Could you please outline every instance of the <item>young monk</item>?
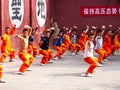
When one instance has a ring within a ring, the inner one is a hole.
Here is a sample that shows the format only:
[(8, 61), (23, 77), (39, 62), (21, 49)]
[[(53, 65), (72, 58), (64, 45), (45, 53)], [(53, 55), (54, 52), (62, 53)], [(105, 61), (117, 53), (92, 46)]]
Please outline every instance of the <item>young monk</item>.
[(23, 63), (20, 68), (18, 74), (20, 75), (24, 75), (24, 74), (26, 70), (31, 71), (31, 69), (29, 68), (32, 63), (33, 63), (34, 59), (32, 55), (28, 54), (26, 50), (28, 47), (28, 40), (30, 35), (32, 31), (32, 28), (28, 26), (25, 26), (24, 30), (23, 28), (23, 34), (21, 35), (16, 36), (19, 38), (20, 42), (20, 50), (18, 54), (19, 58), (21, 59)]
[(113, 36), (113, 43), (116, 47), (116, 50), (119, 50), (120, 49), (120, 45), (119, 38), (120, 26), (115, 32)]
[(32, 54), (33, 51), (33, 56), (35, 57), (38, 53), (38, 49), (37, 48), (33, 43), (35, 39), (35, 37), (34, 36), (38, 28), (37, 26), (35, 29), (32, 29), (32, 32), (30, 36), (29, 35), (29, 39), (28, 52), (30, 54)]
[(9, 56), (10, 58), (9, 62), (13, 62), (13, 58), (15, 57), (15, 51), (12, 47), (11, 44), (11, 40), (10, 39), (14, 32), (15, 32), (15, 28), (16, 26), (15, 24), (11, 30), (9, 27), (6, 27), (5, 30), (5, 34), (2, 36), (1, 41), (2, 39), (1, 51), (2, 55), (0, 59), (0, 62), (4, 63), (6, 57)]
[(89, 27), (88, 25), (87, 28), (88, 29), (83, 29), (83, 30), (80, 36), (79, 43), (81, 47), (81, 51), (84, 51), (85, 49), (85, 45), (88, 38), (87, 31), (88, 33)]
[(70, 36), (69, 29), (67, 27), (64, 32), (65, 32), (64, 37), (64, 41), (63, 41), (66, 46), (66, 49), (68, 49), (70, 44)]
[(53, 33), (52, 31), (51, 33), (49, 29), (47, 29), (44, 33), (44, 35), (42, 37), (40, 42), (39, 43), (40, 49), (39, 53), (43, 55), (40, 65), (42, 66), (48, 64), (46, 63), (51, 62), (52, 64), (53, 60), (52, 62), (53, 56), (53, 52), (50, 48), (49, 45), (50, 39)]
[(90, 66), (87, 71), (85, 76), (89, 77), (93, 76), (94, 70), (98, 65), (98, 59), (93, 56), (94, 46), (93, 42), (94, 38), (94, 35), (92, 34), (91, 33), (88, 37), (88, 39), (85, 46), (84, 60), (84, 61), (88, 63), (89, 65), (90, 63)]
[(57, 53), (54, 59), (57, 60), (60, 58), (61, 58), (61, 57), (65, 51), (66, 50), (65, 46), (63, 42), (63, 39), (64, 35), (62, 31), (60, 31), (58, 35), (57, 39), (55, 43), (54, 48), (57, 52)]
[(6, 83), (6, 82), (2, 80), (3, 68), (1, 64), (0, 67), (0, 83)]
[(71, 34), (71, 39), (70, 48), (69, 46), (71, 53), (71, 55), (79, 54), (78, 53), (80, 50), (81, 46), (78, 44), (77, 43), (77, 37), (76, 33), (77, 35), (77, 30), (73, 30)]
[(68, 31), (68, 27), (67, 29), (64, 25), (60, 31), (62, 34), (63, 38), (62, 42), (63, 41), (62, 45), (61, 43), (61, 47), (65, 49), (66, 51), (68, 48), (68, 47), (65, 43), (65, 37), (64, 37), (66, 32), (66, 28)]
[(110, 29), (109, 31), (107, 31), (106, 35), (105, 35), (103, 44), (103, 48), (108, 54), (108, 56), (112, 54), (111, 41), (111, 37), (112, 33)]
[(95, 44), (96, 42), (95, 48), (95, 52), (99, 55), (98, 58), (98, 63), (99, 61), (98, 65), (99, 67), (103, 66), (100, 64), (105, 62), (103, 61), (109, 61), (105, 58), (107, 58), (108, 54), (102, 47), (103, 43), (103, 39), (102, 36), (104, 31), (102, 31), (101, 29), (97, 31), (97, 36), (95, 38)]

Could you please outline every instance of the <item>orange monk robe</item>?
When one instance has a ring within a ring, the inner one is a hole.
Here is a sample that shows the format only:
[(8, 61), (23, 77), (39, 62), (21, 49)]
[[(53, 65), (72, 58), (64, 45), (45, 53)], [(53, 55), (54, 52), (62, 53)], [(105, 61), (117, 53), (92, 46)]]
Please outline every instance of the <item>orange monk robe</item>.
[(29, 68), (32, 63), (33, 63), (34, 59), (35, 58), (31, 57), (33, 56), (24, 51), (20, 51), (18, 54), (19, 58), (23, 61), (23, 63), (20, 68), (19, 71), (24, 73), (25, 72), (27, 68)]
[(115, 46), (113, 45), (111, 45), (111, 39), (109, 35), (106, 35), (104, 39), (103, 48), (106, 52), (107, 50), (107, 52), (109, 55), (113, 53), (112, 52), (114, 51)]
[(61, 47), (63, 51), (62, 54), (66, 51), (67, 47), (63, 42), (60, 47)]
[(117, 49), (119, 49), (120, 47), (120, 43), (118, 39), (118, 34), (116, 34), (113, 41), (114, 45), (116, 45)]
[(43, 55), (41, 62), (43, 64), (47, 64), (49, 60), (53, 59), (53, 52), (50, 48), (47, 50), (42, 50), (42, 49), (38, 52), (42, 55)]
[(56, 57), (60, 58), (63, 53), (63, 48), (59, 46), (54, 46), (54, 49), (57, 51), (56, 56)]
[(79, 44), (75, 43), (71, 44), (70, 45), (70, 51), (72, 52), (76, 52), (74, 51), (79, 52), (81, 48), (81, 46)]
[(71, 52), (75, 52), (76, 50), (76, 45), (74, 44), (70, 44), (70, 46), (69, 47)]
[(2, 75), (3, 69), (1, 65), (0, 66), (0, 79), (2, 79)]
[(38, 50), (36, 46), (32, 44), (29, 44), (28, 47), (28, 53), (31, 54), (32, 54), (32, 50), (33, 52), (33, 56), (36, 56), (38, 54)]
[(70, 44), (70, 35), (69, 34), (65, 34), (64, 37), (64, 43), (66, 46), (66, 48), (68, 48)]
[(82, 52), (85, 48), (85, 45), (88, 38), (88, 35), (84, 33), (82, 33), (79, 40), (79, 44), (80, 44)]
[(4, 62), (6, 56), (10, 55), (10, 59), (13, 59), (15, 56), (15, 50), (12, 48), (11, 43), (11, 39), (10, 41), (11, 36), (14, 32), (15, 30), (15, 26), (11, 31), (10, 29), (10, 34), (6, 34), (6, 33), (2, 36), (1, 41), (2, 39), (1, 51), (2, 55), (0, 61), (0, 62)]
[(107, 58), (108, 54), (107, 51), (106, 51), (102, 48), (100, 49), (95, 50), (95, 52), (99, 54), (98, 61), (99, 62), (100, 62), (104, 59)]
[(91, 65), (89, 67), (89, 69), (88, 67), (87, 73), (89, 73), (93, 74), (94, 73), (94, 69), (98, 66), (98, 59), (94, 57), (87, 57), (83, 60), (86, 62)]

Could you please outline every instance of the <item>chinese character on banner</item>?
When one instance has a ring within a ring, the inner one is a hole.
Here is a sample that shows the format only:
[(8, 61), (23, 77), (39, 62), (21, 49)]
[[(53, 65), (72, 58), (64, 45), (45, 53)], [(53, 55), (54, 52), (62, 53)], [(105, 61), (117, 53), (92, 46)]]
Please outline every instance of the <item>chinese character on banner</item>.
[(112, 8), (112, 14), (114, 15), (115, 14), (116, 16), (117, 12), (117, 9), (116, 8)]
[(9, 11), (10, 17), (12, 24), (16, 24), (17, 29), (19, 27), (20, 27), (21, 24), (23, 19), (24, 13), (24, 7), (23, 0), (9, 0)]
[(80, 7), (80, 15), (83, 16), (120, 16), (120, 6), (87, 6), (83, 7)]
[(105, 8), (101, 8), (100, 10), (101, 14), (100, 12), (101, 15), (105, 15)]
[(99, 15), (100, 13), (100, 9), (99, 8), (95, 8), (95, 15)]
[(36, 3), (36, 15), (38, 23), (40, 26), (41, 27), (45, 24), (46, 18), (46, 9), (47, 11), (46, 4), (46, 0), (37, 0)]
[(94, 8), (90, 8), (89, 10), (89, 14), (92, 15), (94, 15), (95, 11)]
[(111, 8), (107, 8), (106, 10), (106, 14), (110, 15), (111, 13)]
[(119, 16), (120, 14), (120, 7), (119, 9)]
[(89, 14), (88, 8), (85, 8), (84, 10), (84, 14), (87, 15)]

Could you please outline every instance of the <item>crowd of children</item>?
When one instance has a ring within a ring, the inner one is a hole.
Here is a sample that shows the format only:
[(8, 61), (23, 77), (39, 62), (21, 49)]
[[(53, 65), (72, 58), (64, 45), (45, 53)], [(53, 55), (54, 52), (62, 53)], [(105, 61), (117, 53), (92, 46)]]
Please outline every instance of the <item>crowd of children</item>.
[[(38, 26), (34, 29), (29, 26), (25, 26), (22, 32), (22, 35), (19, 35), (15, 36), (19, 39), (20, 45), (20, 49), (18, 53), (19, 58), (23, 61), (22, 65), (20, 66), (18, 74), (21, 75), (23, 75), (26, 70), (31, 71), (30, 66), (33, 62), (35, 57), (39, 54), (43, 55), (42, 56), (40, 63), (41, 66), (45, 65), (49, 62), (53, 63), (54, 60), (57, 60), (63, 57), (63, 54), (67, 51), (65, 50), (69, 50), (72, 53), (69, 55), (73, 56), (76, 54), (80, 55), (79, 54), (81, 51), (84, 55), (84, 61), (91, 65), (90, 66), (86, 72), (85, 76), (93, 76), (94, 70), (97, 67), (101, 67), (103, 63), (107, 62), (108, 60), (108, 56), (113, 55), (116, 51), (120, 49), (120, 44), (118, 34), (119, 36), (120, 27), (119, 27), (115, 30), (112, 29), (112, 25), (109, 25), (107, 29), (104, 24), (101, 28), (99, 28), (96, 26), (91, 26), (93, 27), (87, 26), (86, 27), (86, 28), (81, 31), (83, 32), (79, 35), (78, 33), (79, 31), (77, 27), (78, 26), (74, 26), (69, 28), (64, 26), (61, 30), (57, 31), (56, 31), (55, 27), (51, 27), (51, 28), (45, 30), (41, 36), (40, 40), (39, 44), (38, 42), (39, 48), (38, 48), (33, 43), (35, 39), (34, 36), (35, 35), (37, 30), (38, 30)], [(0, 63), (4, 63), (5, 61), (5, 59), (8, 55), (10, 58), (9, 62), (13, 62), (13, 60), (15, 56), (16, 51), (12, 48), (10, 39), (16, 29), (16, 28), (15, 24), (11, 30), (9, 27), (6, 27), (5, 30), (5, 34), (2, 36), (1, 41), (2, 39), (1, 52), (2, 54), (0, 59)], [(53, 46), (56, 51), (56, 53), (54, 57), (53, 55), (53, 51), (50, 46), (50, 41), (53, 40), (54, 42)], [(0, 83), (5, 83), (5, 81), (2, 81), (2, 75), (3, 69), (1, 64), (0, 66)], [(95, 57), (94, 54), (94, 50), (98, 55), (98, 57)], [(54, 38), (51, 37), (54, 35)]]

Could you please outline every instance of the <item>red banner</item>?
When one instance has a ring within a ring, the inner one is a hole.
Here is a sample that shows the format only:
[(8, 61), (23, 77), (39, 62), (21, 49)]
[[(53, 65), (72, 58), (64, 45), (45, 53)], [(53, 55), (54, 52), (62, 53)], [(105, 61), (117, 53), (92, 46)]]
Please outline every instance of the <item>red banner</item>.
[(89, 6), (91, 7), (85, 6), (87, 7), (80, 7), (80, 15), (83, 16), (120, 16), (120, 6)]

